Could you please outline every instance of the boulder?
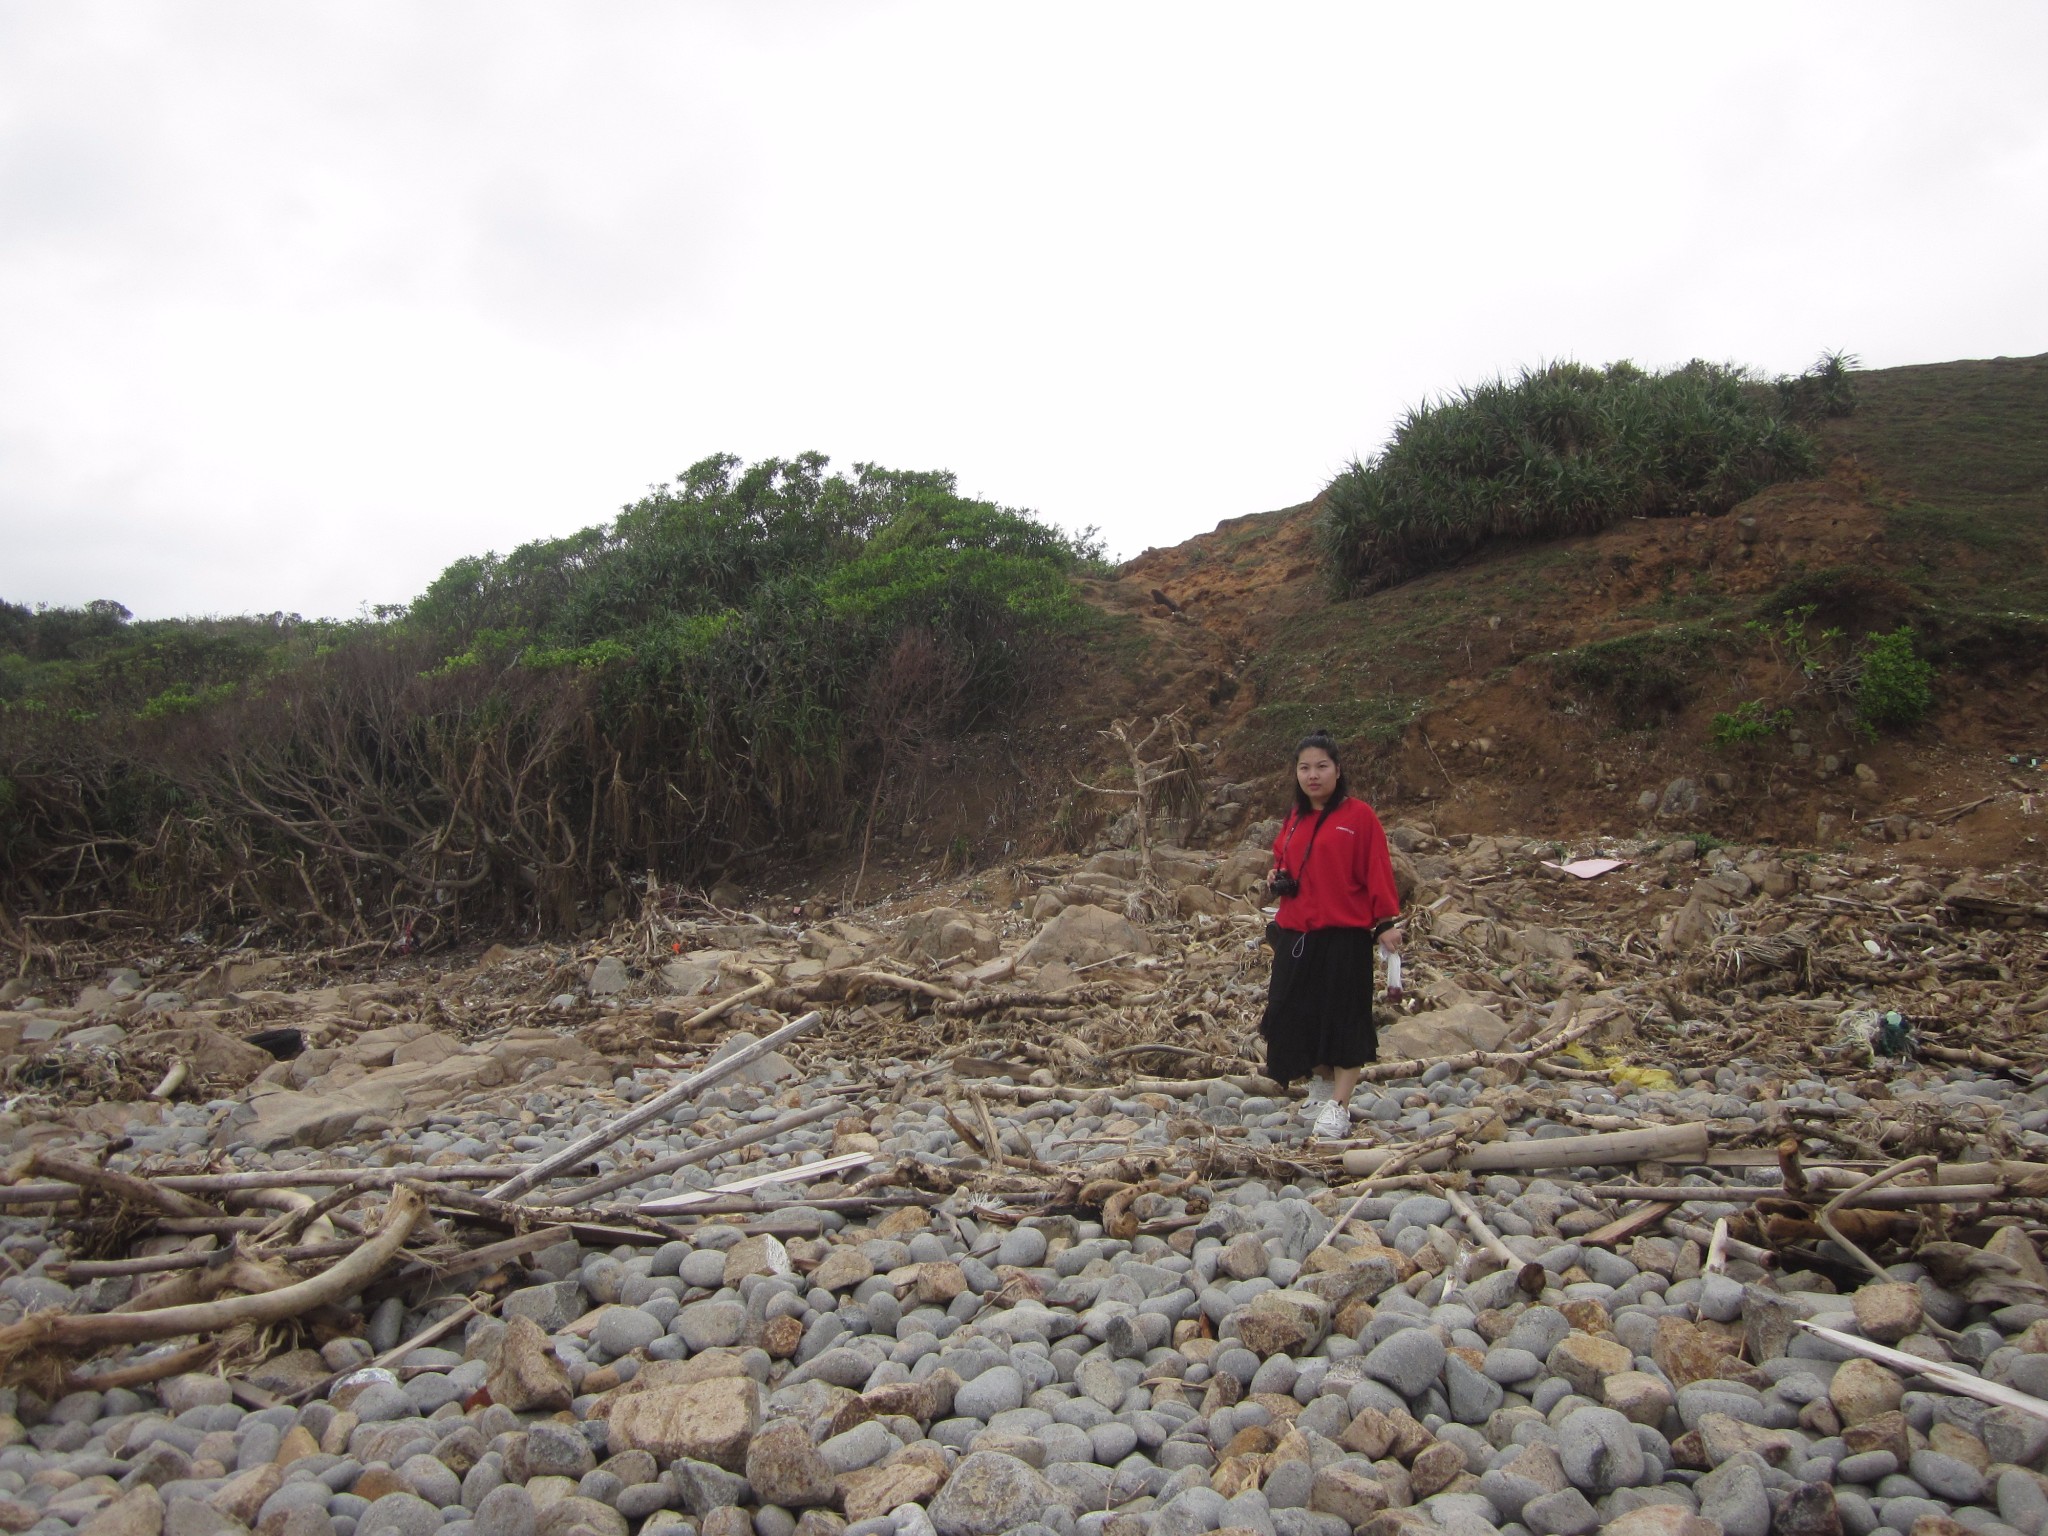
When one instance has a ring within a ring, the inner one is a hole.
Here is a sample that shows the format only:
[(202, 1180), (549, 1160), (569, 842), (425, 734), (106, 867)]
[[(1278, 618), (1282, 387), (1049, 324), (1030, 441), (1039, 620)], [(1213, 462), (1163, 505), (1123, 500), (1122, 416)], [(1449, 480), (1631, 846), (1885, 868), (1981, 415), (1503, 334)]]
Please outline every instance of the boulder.
[(1019, 955), (1020, 964), (1043, 965), (1056, 960), (1074, 966), (1106, 961), (1120, 954), (1152, 954), (1152, 941), (1142, 930), (1123, 917), (1091, 904), (1065, 907), (1043, 927)]
[(1385, 1060), (1461, 1054), (1473, 1050), (1498, 1050), (1512, 1027), (1483, 1004), (1467, 1002), (1406, 1017), (1380, 1032), (1380, 1058)]
[(618, 1399), (608, 1415), (608, 1445), (611, 1455), (630, 1450), (648, 1450), (663, 1465), (680, 1458), (709, 1462), (733, 1472), (743, 1470), (749, 1445), (761, 1421), (760, 1387), (748, 1376), (727, 1376), (701, 1381), (687, 1386), (665, 1387)]

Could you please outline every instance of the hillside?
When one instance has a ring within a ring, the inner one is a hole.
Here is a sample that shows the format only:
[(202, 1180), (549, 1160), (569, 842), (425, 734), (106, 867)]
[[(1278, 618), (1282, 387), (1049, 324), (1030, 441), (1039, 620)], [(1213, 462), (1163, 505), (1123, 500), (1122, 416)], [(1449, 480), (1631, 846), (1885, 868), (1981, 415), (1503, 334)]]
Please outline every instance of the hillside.
[[(413, 605), (345, 626), (286, 617), (131, 624), (119, 603), (38, 612), (0, 603), (0, 889), (37, 929), (0, 917), (0, 938), (24, 958), (113, 929), (266, 933), (408, 947), (525, 929), (588, 934), (636, 904), (648, 878), (704, 890), (838, 892), (847, 901), (1041, 852), (1085, 852), (1128, 835), (1127, 772), (1102, 732), (1115, 720), (1178, 716), (1200, 761), (1171, 836), (1222, 848), (1285, 801), (1290, 744), (1316, 726), (1350, 743), (1354, 785), (1383, 809), (1445, 835), (1507, 833), (1571, 842), (1644, 833), (1849, 850), (1870, 839), (1908, 840), (1950, 865), (2035, 860), (2048, 560), (2048, 358), (1943, 364), (1854, 374), (1855, 413), (1817, 421), (1822, 474), (1774, 484), (1720, 515), (1610, 519), (1602, 531), (1504, 545), (1358, 596), (1335, 596), (1319, 532), (1321, 501), (1245, 516), (1114, 569), (1028, 514), (961, 498), (946, 473), (828, 472), (824, 459), (706, 460), (608, 525), (455, 564)], [(1845, 703), (1859, 649), (1886, 635), (1935, 664), (1932, 714), (1904, 733), (1861, 733)], [(1548, 370), (1533, 387), (1612, 386), (1617, 370)]]
[[(1568, 840), (1659, 824), (1638, 802), (1689, 776), (1703, 793), (1685, 829), (1806, 844), (1858, 836), (1872, 817), (1931, 823), (1936, 856), (1985, 863), (2039, 855), (2038, 827), (2015, 787), (2039, 788), (2039, 774), (2006, 758), (2041, 751), (2048, 558), (2048, 357), (1942, 364), (1858, 373), (1859, 410), (1819, 428), (1831, 464), (1823, 478), (1774, 486), (1722, 517), (1640, 520), (1600, 534), (1501, 550), (1365, 598), (1333, 598), (1316, 559), (1313, 503), (1229, 520), (1178, 547), (1148, 551), (1091, 588), (1091, 600), (1114, 621), (1058, 713), (1074, 729), (1108, 715), (1182, 709), (1201, 738), (1216, 743), (1220, 778), (1269, 784), (1260, 815), (1284, 792), (1286, 748), (1308, 728), (1324, 725), (1363, 751), (1365, 792), (1451, 832), (1520, 831)], [(1783, 614), (1811, 603), (1810, 632), (1837, 625), (1853, 638), (1911, 623), (1939, 670), (1934, 718), (1905, 737), (1863, 740), (1809, 695), (1784, 654)], [(1713, 749), (1712, 719), (1755, 698), (1793, 711), (1790, 729), (1758, 745)], [(1990, 795), (1995, 802), (1947, 823), (1937, 813)]]

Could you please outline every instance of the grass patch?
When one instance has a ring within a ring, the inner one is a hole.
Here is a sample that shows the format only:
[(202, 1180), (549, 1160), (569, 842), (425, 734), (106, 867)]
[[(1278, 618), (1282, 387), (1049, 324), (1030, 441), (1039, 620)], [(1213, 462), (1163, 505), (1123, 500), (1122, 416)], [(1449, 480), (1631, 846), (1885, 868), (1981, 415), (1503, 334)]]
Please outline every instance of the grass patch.
[(1257, 754), (1283, 761), (1298, 741), (1313, 731), (1326, 731), (1346, 746), (1383, 750), (1398, 744), (1407, 726), (1429, 705), (1426, 698), (1390, 692), (1373, 695), (1316, 702), (1298, 699), (1271, 700), (1254, 708), (1247, 717), (1243, 744)]
[(1720, 652), (1727, 637), (1724, 632), (1699, 624), (1680, 624), (1595, 642), (1557, 653), (1550, 661), (1555, 685), (1602, 707), (1627, 729), (1651, 729), (1682, 710), (1694, 696), (1702, 676)]

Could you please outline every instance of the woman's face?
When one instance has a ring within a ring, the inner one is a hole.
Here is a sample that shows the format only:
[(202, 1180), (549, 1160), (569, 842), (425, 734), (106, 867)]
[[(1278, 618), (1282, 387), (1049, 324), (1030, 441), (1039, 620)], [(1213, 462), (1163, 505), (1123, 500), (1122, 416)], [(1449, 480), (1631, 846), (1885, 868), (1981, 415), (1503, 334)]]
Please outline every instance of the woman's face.
[(1314, 747), (1303, 750), (1298, 756), (1296, 769), (1297, 781), (1302, 791), (1314, 802), (1319, 803), (1326, 800), (1333, 793), (1339, 774), (1338, 766), (1326, 751)]

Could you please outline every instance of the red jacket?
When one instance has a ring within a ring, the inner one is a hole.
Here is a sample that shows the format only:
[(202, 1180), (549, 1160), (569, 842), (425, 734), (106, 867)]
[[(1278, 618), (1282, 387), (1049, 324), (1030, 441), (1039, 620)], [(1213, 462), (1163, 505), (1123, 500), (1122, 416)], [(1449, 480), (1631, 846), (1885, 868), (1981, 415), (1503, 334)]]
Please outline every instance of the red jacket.
[(1318, 813), (1290, 813), (1274, 843), (1275, 864), (1300, 880), (1300, 894), (1281, 901), (1275, 922), (1292, 932), (1341, 927), (1373, 929), (1399, 916), (1400, 904), (1384, 829), (1372, 808), (1361, 799), (1347, 798), (1324, 816), (1317, 832)]

